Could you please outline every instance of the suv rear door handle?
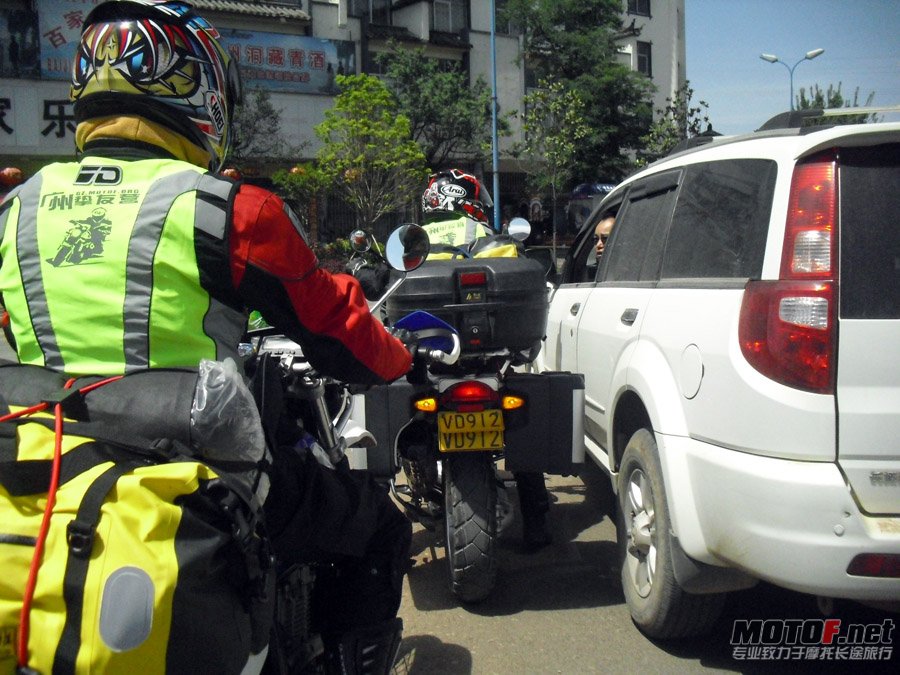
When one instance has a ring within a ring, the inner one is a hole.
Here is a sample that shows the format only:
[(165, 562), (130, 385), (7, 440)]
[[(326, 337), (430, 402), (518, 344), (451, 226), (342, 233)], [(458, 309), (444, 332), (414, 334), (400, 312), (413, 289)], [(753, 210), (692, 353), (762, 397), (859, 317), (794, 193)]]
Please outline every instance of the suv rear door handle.
[(629, 326), (633, 325), (638, 315), (638, 308), (627, 308), (623, 313), (620, 318), (622, 323)]

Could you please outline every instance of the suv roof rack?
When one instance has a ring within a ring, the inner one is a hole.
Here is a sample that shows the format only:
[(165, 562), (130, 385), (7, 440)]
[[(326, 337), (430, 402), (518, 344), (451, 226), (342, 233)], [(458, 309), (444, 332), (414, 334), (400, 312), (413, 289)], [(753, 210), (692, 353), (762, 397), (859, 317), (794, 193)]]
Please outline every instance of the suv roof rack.
[[(894, 112), (900, 112), (900, 106), (895, 105), (891, 106), (876, 106), (821, 109), (806, 109), (787, 111), (774, 116), (765, 122), (757, 131), (764, 131), (778, 129), (789, 129), (842, 123), (839, 119), (829, 122), (827, 118), (842, 118), (852, 116), (863, 116), (863, 121), (869, 116), (877, 113)], [(822, 120), (817, 123), (810, 121), (814, 119)]]
[(682, 140), (669, 151), (666, 156), (668, 156), (703, 145), (710, 143), (717, 137), (723, 135), (712, 129), (711, 123), (706, 130), (695, 136)]

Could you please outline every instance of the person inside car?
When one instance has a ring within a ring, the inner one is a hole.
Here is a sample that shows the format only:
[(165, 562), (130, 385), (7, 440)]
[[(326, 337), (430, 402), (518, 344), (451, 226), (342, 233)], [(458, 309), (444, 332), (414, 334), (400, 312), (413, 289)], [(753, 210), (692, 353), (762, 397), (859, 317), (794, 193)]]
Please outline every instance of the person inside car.
[(598, 260), (603, 253), (608, 239), (615, 222), (615, 215), (607, 215), (599, 221), (595, 228), (595, 248), (596, 256)]

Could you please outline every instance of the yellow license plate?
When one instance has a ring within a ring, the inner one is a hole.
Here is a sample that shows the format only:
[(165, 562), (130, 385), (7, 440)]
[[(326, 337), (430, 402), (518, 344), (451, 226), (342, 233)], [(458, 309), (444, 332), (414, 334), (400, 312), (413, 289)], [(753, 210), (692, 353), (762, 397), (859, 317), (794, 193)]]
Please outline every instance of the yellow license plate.
[(486, 411), (461, 413), (453, 412), (439, 412), (438, 417), (439, 451), (444, 452), (491, 450), (501, 450), (504, 445), (504, 426), (503, 414), (501, 410), (488, 410)]

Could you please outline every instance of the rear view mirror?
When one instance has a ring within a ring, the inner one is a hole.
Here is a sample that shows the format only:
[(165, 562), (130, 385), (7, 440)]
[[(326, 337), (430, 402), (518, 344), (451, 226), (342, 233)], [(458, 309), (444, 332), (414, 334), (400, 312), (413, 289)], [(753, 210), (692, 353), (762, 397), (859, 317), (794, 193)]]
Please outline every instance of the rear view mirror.
[(523, 241), (531, 234), (531, 227), (529, 221), (520, 217), (514, 217), (509, 223), (507, 231), (512, 238), (517, 241)]
[(386, 246), (386, 260), (391, 267), (400, 271), (412, 271), (424, 263), (430, 250), (430, 243), (427, 234), (423, 228), (415, 224), (405, 224), (395, 229), (389, 236)]
[(364, 253), (368, 251), (372, 248), (372, 242), (368, 233), (361, 229), (356, 229), (349, 236), (349, 242), (352, 249), (358, 253)]

